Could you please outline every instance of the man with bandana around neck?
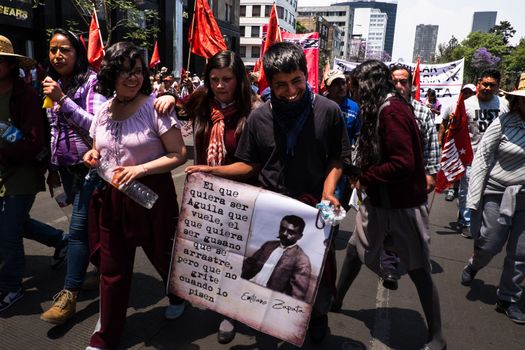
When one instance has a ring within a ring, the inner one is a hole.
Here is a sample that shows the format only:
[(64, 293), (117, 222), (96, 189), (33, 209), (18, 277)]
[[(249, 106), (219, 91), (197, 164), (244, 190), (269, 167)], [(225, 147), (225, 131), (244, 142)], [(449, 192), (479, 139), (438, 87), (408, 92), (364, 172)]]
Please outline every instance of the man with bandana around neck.
[[(273, 45), (266, 51), (263, 61), (263, 67), (271, 92), (270, 100), (250, 114), (245, 128), (241, 136), (235, 156), (239, 162), (225, 166), (195, 166), (185, 169), (189, 173), (200, 171), (231, 179), (245, 179), (256, 175), (259, 184), (269, 190), (287, 195), (313, 206), (322, 200), (328, 200), (338, 209), (340, 204), (333, 194), (342, 172), (343, 158), (350, 157), (351, 149), (341, 112), (336, 103), (320, 95), (315, 94), (307, 82), (307, 67), (304, 52), (299, 46), (288, 42), (281, 42)], [(308, 332), (311, 340), (316, 343), (321, 342), (326, 335), (328, 322), (327, 316), (335, 291), (335, 257), (333, 247), (330, 247), (322, 278), (314, 304)]]

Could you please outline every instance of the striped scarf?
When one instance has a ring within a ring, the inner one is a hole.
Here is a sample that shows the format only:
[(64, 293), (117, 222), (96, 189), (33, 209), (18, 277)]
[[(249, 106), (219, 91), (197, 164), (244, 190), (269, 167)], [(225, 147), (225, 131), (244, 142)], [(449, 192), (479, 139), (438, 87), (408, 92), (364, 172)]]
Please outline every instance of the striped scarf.
[(214, 101), (211, 104), (211, 109), (210, 118), (213, 125), (212, 126), (210, 133), (209, 143), (207, 151), (207, 165), (214, 166), (222, 165), (224, 159), (226, 154), (226, 148), (224, 142), (224, 132), (225, 124), (224, 120), (235, 114), (237, 110), (236, 106), (233, 104), (222, 109), (218, 103)]

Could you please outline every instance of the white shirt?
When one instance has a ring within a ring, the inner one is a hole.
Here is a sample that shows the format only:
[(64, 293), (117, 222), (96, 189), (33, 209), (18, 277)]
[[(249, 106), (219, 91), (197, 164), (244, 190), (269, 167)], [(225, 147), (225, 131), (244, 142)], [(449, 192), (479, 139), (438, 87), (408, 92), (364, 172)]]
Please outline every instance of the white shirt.
[(268, 258), (261, 270), (252, 278), (251, 277), (250, 281), (262, 286), (266, 286), (270, 277), (274, 271), (275, 267), (281, 258), (285, 251), (285, 250), (295, 246), (296, 244), (286, 247), (281, 245), (274, 250)]

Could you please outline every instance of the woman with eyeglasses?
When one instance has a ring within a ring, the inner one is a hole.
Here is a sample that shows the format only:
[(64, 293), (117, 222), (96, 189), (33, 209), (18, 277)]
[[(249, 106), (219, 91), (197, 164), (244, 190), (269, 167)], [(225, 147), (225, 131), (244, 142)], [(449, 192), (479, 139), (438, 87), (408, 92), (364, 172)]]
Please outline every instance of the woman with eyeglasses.
[[(62, 186), (68, 202), (73, 206), (69, 229), (67, 236), (67, 271), (64, 284), (64, 289), (57, 294), (51, 307), (41, 315), (41, 319), (54, 324), (62, 324), (75, 314), (77, 297), (85, 277), (89, 259), (89, 250), (87, 234), (87, 208), (92, 193), (99, 180), (95, 172), (88, 174), (88, 168), (84, 166), (82, 157), (87, 150), (91, 148), (91, 140), (89, 136), (89, 130), (94, 115), (105, 101), (105, 97), (95, 92), (96, 74), (88, 65), (86, 50), (75, 34), (63, 29), (56, 29), (52, 32), (49, 44), (49, 56), (50, 64), (48, 75), (43, 82), (43, 93), (53, 101), (53, 107), (47, 109), (47, 115), (50, 126), (51, 139), (50, 146), (51, 159), (47, 181), (51, 195), (54, 196), (53, 189)], [(57, 250), (54, 257), (57, 261), (64, 258), (66, 249)], [(42, 230), (56, 230), (42, 224)]]
[[(170, 171), (186, 161), (186, 151), (180, 129), (180, 124), (174, 112), (159, 119), (153, 105), (156, 96), (152, 92), (148, 69), (140, 48), (129, 42), (121, 42), (113, 45), (106, 52), (98, 77), (97, 90), (109, 99), (96, 115), (89, 133), (93, 139), (93, 148), (84, 155), (85, 164), (92, 167), (110, 164), (103, 177), (112, 183), (94, 191), (89, 210), (89, 232), (93, 261), (100, 269), (100, 313), (97, 327), (91, 338), (88, 349), (112, 349), (117, 347), (124, 328), (136, 247), (141, 246), (152, 264), (166, 283), (168, 279), (172, 245), (179, 213), (176, 194)], [(116, 188), (135, 179), (152, 189), (159, 197), (151, 209), (142, 207)], [(174, 309), (181, 314), (184, 307), (183, 300), (170, 295), (169, 313)]]

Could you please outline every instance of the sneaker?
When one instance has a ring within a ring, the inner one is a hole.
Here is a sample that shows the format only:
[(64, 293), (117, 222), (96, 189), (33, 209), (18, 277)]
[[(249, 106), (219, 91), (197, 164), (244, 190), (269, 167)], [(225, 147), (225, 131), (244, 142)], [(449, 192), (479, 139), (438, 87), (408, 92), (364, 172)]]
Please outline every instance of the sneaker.
[(235, 337), (236, 333), (235, 326), (233, 322), (233, 320), (227, 319), (223, 319), (219, 327), (219, 330), (217, 335), (218, 339), (217, 339), (220, 344), (227, 344), (231, 342)]
[(461, 279), (461, 284), (465, 286), (470, 286), (472, 283), (478, 271), (474, 270), (470, 264), (469, 264), (464, 267), (464, 268), (462, 272)]
[(446, 194), (445, 199), (447, 201), (453, 201), (455, 196), (455, 194), (454, 189), (448, 189)]
[(23, 297), (24, 293), (21, 287), (20, 289), (14, 292), (0, 292), (0, 311), (2, 311), (8, 308), (17, 301)]
[(507, 301), (499, 300), (498, 298), (497, 302), (497, 306), (496, 310), (499, 312), (505, 313), (512, 321), (518, 324), (525, 324), (525, 315), (520, 309), (517, 303)]
[(464, 227), (463, 227), (461, 232), (461, 236), (465, 238), (470, 239), (472, 238), (472, 233), (471, 235), (470, 227), (466, 226)]
[(87, 273), (82, 285), (81, 288), (82, 291), (89, 291), (98, 290), (99, 288), (100, 274), (98, 270), (99, 269), (96, 269), (92, 271), (88, 273)]
[(64, 323), (75, 314), (76, 310), (76, 303), (78, 292), (74, 292), (64, 289), (54, 296), (54, 301), (50, 309), (45, 312), (41, 314), (40, 319), (50, 323), (59, 325)]
[(183, 303), (173, 304), (170, 303), (167, 307), (165, 311), (165, 318), (168, 320), (174, 320), (181, 316), (183, 313), (185, 309), (186, 303), (185, 301), (181, 302)]
[(51, 259), (51, 263), (50, 265), (52, 269), (56, 269), (60, 267), (62, 263), (66, 260), (67, 256), (68, 243), (68, 239), (64, 236), (60, 243), (59, 244), (55, 249), (54, 253)]

